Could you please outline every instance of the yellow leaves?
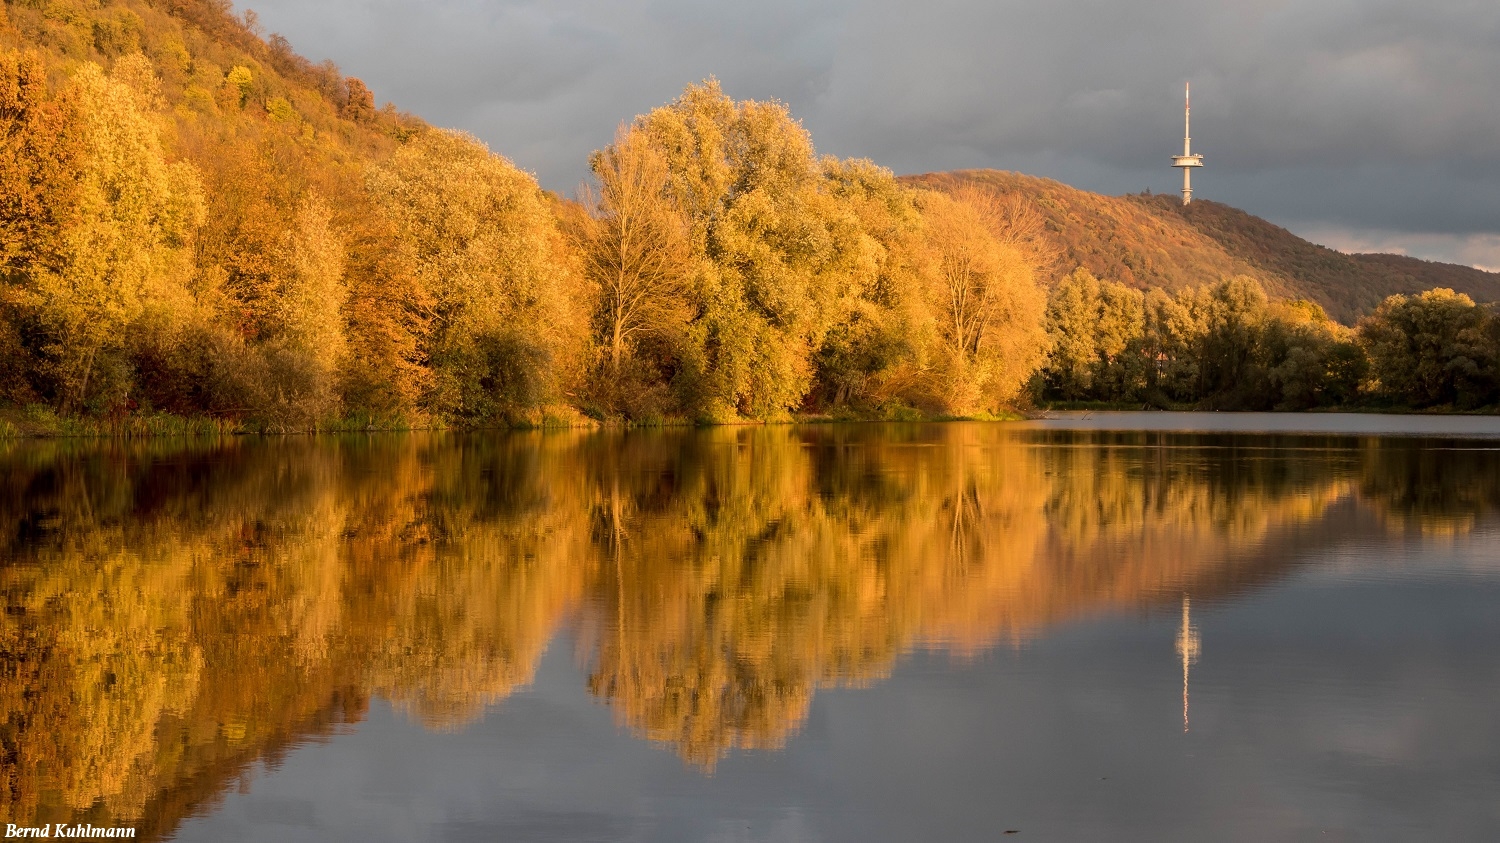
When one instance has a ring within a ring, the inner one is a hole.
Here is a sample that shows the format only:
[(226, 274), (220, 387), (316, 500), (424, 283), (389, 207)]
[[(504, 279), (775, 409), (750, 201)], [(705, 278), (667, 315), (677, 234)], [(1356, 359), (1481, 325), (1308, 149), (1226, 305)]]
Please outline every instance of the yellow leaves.
[(947, 363), (941, 380), (949, 410), (960, 413), (995, 409), (1013, 399), (1026, 381), (1041, 366), (1049, 346), (1044, 326), (1046, 299), (1036, 280), (1033, 264), (1024, 250), (1008, 238), (1007, 219), (997, 204), (978, 194), (954, 198), (931, 192), (923, 196), (920, 204), (926, 221), (931, 261), (929, 271), (929, 300), (945, 347)]
[(553, 215), (534, 179), (471, 137), (457, 132), (427, 131), (402, 146), (387, 165), (371, 169), (367, 182), (371, 196), (392, 223), (398, 253), (432, 302), (431, 332), (423, 344), (439, 380), (433, 400), (437, 411), (484, 415), (500, 411), (489, 402), (531, 402), (554, 390), (559, 370), (545, 365), (546, 358), (566, 361), (579, 347), (586, 328), (587, 299), (576, 294), (574, 274)]
[(160, 109), (164, 103), (162, 98), (160, 81), (150, 60), (140, 52), (134, 52), (121, 57), (115, 62), (110, 74), (111, 78), (134, 91), (138, 98), (138, 104), (141, 110), (147, 112)]
[(618, 406), (621, 368), (642, 338), (675, 341), (689, 317), (687, 310), (687, 286), (696, 261), (689, 237), (689, 223), (668, 196), (670, 174), (663, 155), (642, 133), (621, 127), (612, 146), (592, 156), (591, 165), (600, 186), (599, 196), (584, 195), (588, 215), (575, 234), (576, 246), (581, 255), (584, 273), (598, 299), (595, 313), (596, 341), (608, 361), (608, 383), (602, 387), (604, 403)]
[(206, 114), (215, 114), (218, 110), (217, 103), (212, 92), (199, 85), (187, 85), (183, 93), (183, 104), (188, 110)]
[(726, 134), (735, 112), (735, 103), (724, 95), (717, 81), (712, 78), (699, 85), (689, 86), (673, 104), (653, 111), (637, 121), (637, 126), (646, 133), (665, 156), (672, 179), (675, 200), (694, 222), (701, 237), (703, 222), (717, 211), (734, 178), (733, 164), (724, 154)]
[(299, 115), (290, 102), (283, 97), (273, 97), (266, 104), (267, 113), (272, 122), (279, 123), (295, 123), (299, 121)]
[(342, 116), (356, 122), (368, 122), (374, 118), (375, 114), (374, 96), (372, 91), (367, 87), (363, 81), (355, 77), (348, 77), (344, 80), (347, 93), (347, 100), (341, 110)]
[(90, 27), (92, 23), (89, 12), (88, 4), (79, 0), (51, 0), (43, 5), (43, 14), (44, 18), (78, 27)]
[(158, 42), (155, 54), (159, 63), (177, 74), (185, 75), (190, 73), (193, 68), (193, 62), (191, 54), (179, 38), (169, 37)]
[(138, 95), (129, 87), (105, 78), (96, 66), (86, 65), (73, 79), (83, 120), (83, 133), (90, 155), (86, 181), (86, 205), (94, 219), (90, 235), (96, 251), (112, 257), (120, 274), (145, 276), (162, 248), (183, 244), (203, 218), (201, 189), (197, 185), (191, 165), (169, 166), (161, 148), (156, 125), (142, 112)]
[[(712, 79), (687, 88), (676, 101), (638, 118), (627, 135), (650, 145), (666, 166), (669, 203), (687, 220), (699, 266), (694, 287), (682, 296), (696, 316), (690, 328), (701, 348), (682, 352), (683, 360), (662, 363), (696, 372), (683, 409), (707, 419), (741, 414), (770, 419), (800, 406), (815, 387), (835, 403), (914, 381), (933, 356), (947, 357), (942, 404), (990, 409), (1010, 400), (1039, 364), (1047, 343), (1041, 327), (1042, 298), (1034, 276), (1047, 254), (1038, 215), (1025, 206), (974, 190), (955, 200), (936, 195), (920, 207), (888, 171), (867, 162), (816, 158), (810, 136), (781, 103), (735, 102)], [(940, 326), (948, 348), (938, 355), (933, 328)], [(595, 155), (595, 168), (625, 141), (617, 137), (616, 146)]]
[(0, 196), (0, 268), (21, 277), (40, 270), (55, 271), (60, 262), (61, 238), (75, 216), (82, 145), (71, 123), (76, 121), (76, 110), (70, 97), (49, 95), (46, 68), (39, 53), (0, 52)]
[(196, 169), (190, 162), (178, 161), (167, 166), (167, 199), (159, 209), (158, 221), (164, 243), (171, 248), (182, 249), (190, 246), (195, 235), (205, 221), (207, 210), (201, 181)]
[(702, 339), (701, 361), (706, 365), (701, 389), (684, 397), (690, 411), (702, 416), (717, 416), (727, 407), (760, 418), (776, 417), (799, 405), (811, 386), (812, 353), (820, 343), (851, 280), (834, 231), (840, 227), (840, 208), (824, 192), (822, 174), (807, 133), (780, 103), (735, 102), (724, 95), (715, 79), (687, 88), (677, 100), (638, 119), (632, 130), (657, 149), (667, 168), (670, 198), (688, 222), (701, 268), (696, 294), (690, 298)]
[(120, 342), (124, 328), (142, 314), (149, 301), (168, 302), (181, 297), (189, 268), (187, 247), (203, 217), (203, 196), (191, 164), (167, 164), (147, 98), (154, 80), (149, 63), (139, 55), (122, 58), (116, 69), (137, 87), (106, 77), (97, 65), (85, 64), (67, 86), (75, 123), (68, 131), (75, 132), (81, 143), (77, 192), (68, 224), (60, 230), (60, 260), (54, 269), (32, 266), (23, 298), (50, 330), (59, 391), (71, 402), (84, 398), (96, 354), (105, 344)]
[(125, 54), (139, 50), (144, 27), (144, 23), (140, 16), (128, 8), (117, 8), (110, 16), (94, 19), (92, 24), (94, 45), (102, 54), (109, 56)]
[(331, 374), (346, 355), (342, 311), (347, 295), (344, 283), (344, 242), (331, 226), (331, 211), (321, 199), (310, 195), (298, 208), (292, 229), (283, 237), (283, 259), (287, 270), (281, 281), (277, 304), (279, 331), (282, 337), (302, 352), (314, 356)]
[(1399, 295), (1389, 296), (1359, 327), (1359, 340), (1369, 357), (1373, 374), (1379, 381), (1371, 386), (1379, 393), (1416, 408), (1451, 403), (1466, 407), (1481, 406), (1495, 399), (1496, 336), (1500, 336), (1500, 322), (1491, 308), (1478, 308), (1469, 296), (1442, 287), (1411, 296)]
[(236, 107), (243, 107), (248, 102), (254, 91), (254, 76), (249, 68), (236, 65), (225, 75), (222, 91)]

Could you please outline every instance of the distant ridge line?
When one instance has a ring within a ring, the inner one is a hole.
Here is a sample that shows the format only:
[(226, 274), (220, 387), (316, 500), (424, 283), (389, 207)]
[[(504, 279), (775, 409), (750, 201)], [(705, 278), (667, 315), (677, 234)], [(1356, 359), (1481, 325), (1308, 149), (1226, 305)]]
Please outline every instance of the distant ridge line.
[(1314, 301), (1334, 318), (1351, 326), (1390, 295), (1414, 293), (1445, 286), (1481, 302), (1500, 301), (1500, 273), (1399, 255), (1342, 253), (1306, 240), (1269, 221), (1224, 204), (1196, 197), (1187, 207), (1173, 194), (1109, 196), (1082, 191), (1052, 179), (999, 170), (963, 170), (900, 177), (905, 184), (949, 191), (967, 183), (986, 186), (1004, 195), (1020, 195), (1034, 203), (1046, 219), (1046, 228), (1064, 255), (1049, 282), (1081, 265), (1097, 276), (1140, 289), (1158, 287), (1174, 291), (1245, 274), (1259, 279), (1273, 297)]

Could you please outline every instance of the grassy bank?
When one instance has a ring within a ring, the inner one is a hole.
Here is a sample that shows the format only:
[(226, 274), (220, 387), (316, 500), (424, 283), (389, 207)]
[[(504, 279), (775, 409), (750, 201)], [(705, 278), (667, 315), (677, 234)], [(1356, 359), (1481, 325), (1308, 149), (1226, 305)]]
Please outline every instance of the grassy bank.
[(258, 421), (184, 416), (156, 412), (104, 417), (61, 415), (41, 404), (22, 407), (0, 407), (0, 439), (109, 438), (121, 439), (159, 437), (211, 438), (244, 435), (272, 435), (459, 430), (552, 430), (602, 428), (633, 429), (735, 425), (948, 422), (959, 421), (1018, 421), (1027, 418), (1023, 413), (1011, 411), (965, 415), (931, 415), (909, 407), (889, 408), (864, 413), (847, 410), (831, 414), (796, 414), (770, 420), (699, 420), (683, 417), (654, 417), (637, 420), (588, 416), (568, 408), (547, 408), (493, 424), (475, 425), (451, 424), (430, 418), (401, 415), (356, 415), (301, 428)]
[(164, 436), (201, 437), (229, 436), (242, 431), (239, 422), (205, 417), (190, 418), (163, 413), (134, 414), (107, 418), (60, 416), (49, 408), (37, 404), (22, 408), (0, 408), (0, 438), (69, 438), (74, 437), (111, 438), (158, 437)]

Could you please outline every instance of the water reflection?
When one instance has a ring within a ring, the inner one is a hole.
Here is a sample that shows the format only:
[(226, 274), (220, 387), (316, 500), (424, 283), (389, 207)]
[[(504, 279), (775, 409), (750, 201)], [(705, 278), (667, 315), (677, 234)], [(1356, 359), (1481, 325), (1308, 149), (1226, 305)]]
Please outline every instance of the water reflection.
[(1201, 641), (1197, 627), (1191, 623), (1191, 598), (1185, 594), (1182, 599), (1182, 613), (1180, 629), (1175, 642), (1176, 651), (1181, 658), (1183, 681), (1183, 733), (1190, 731), (1190, 669), (1201, 653)]
[(731, 749), (778, 748), (799, 728), (818, 689), (877, 682), (914, 646), (965, 654), (1026, 638), (1059, 621), (1126, 606), (1182, 610), (1183, 728), (1188, 728), (1188, 671), (1199, 650), (1187, 596), (1212, 599), (1284, 575), (1301, 551), (1372, 533), (1457, 535), (1490, 521), (1500, 505), (1498, 452), (1416, 440), (1019, 430), (1002, 426), (941, 425), (489, 436), (427, 436), (141, 445), (12, 444), (0, 458), (0, 582), (7, 610), (0, 622), (0, 811), (9, 821), (135, 824), (147, 838), (162, 835), (235, 783), (248, 767), (359, 721), (372, 695), (383, 696), (432, 729), (459, 729), (530, 681), (544, 648), (563, 627), (575, 633), (588, 689), (634, 734), (667, 744), (705, 771)]

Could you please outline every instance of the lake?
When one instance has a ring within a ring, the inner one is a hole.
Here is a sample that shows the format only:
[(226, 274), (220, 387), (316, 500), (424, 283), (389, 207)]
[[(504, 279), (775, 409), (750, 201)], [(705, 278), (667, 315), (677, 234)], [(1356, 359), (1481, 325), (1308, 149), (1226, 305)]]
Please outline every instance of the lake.
[(1500, 418), (1080, 413), (1019, 424), (847, 425), (544, 433), (428, 434), (136, 442), (0, 442), (0, 774), (0, 820), (21, 825), (65, 822), (136, 829), (137, 839), (195, 841), (1025, 841), (1483, 840), (1500, 834)]

